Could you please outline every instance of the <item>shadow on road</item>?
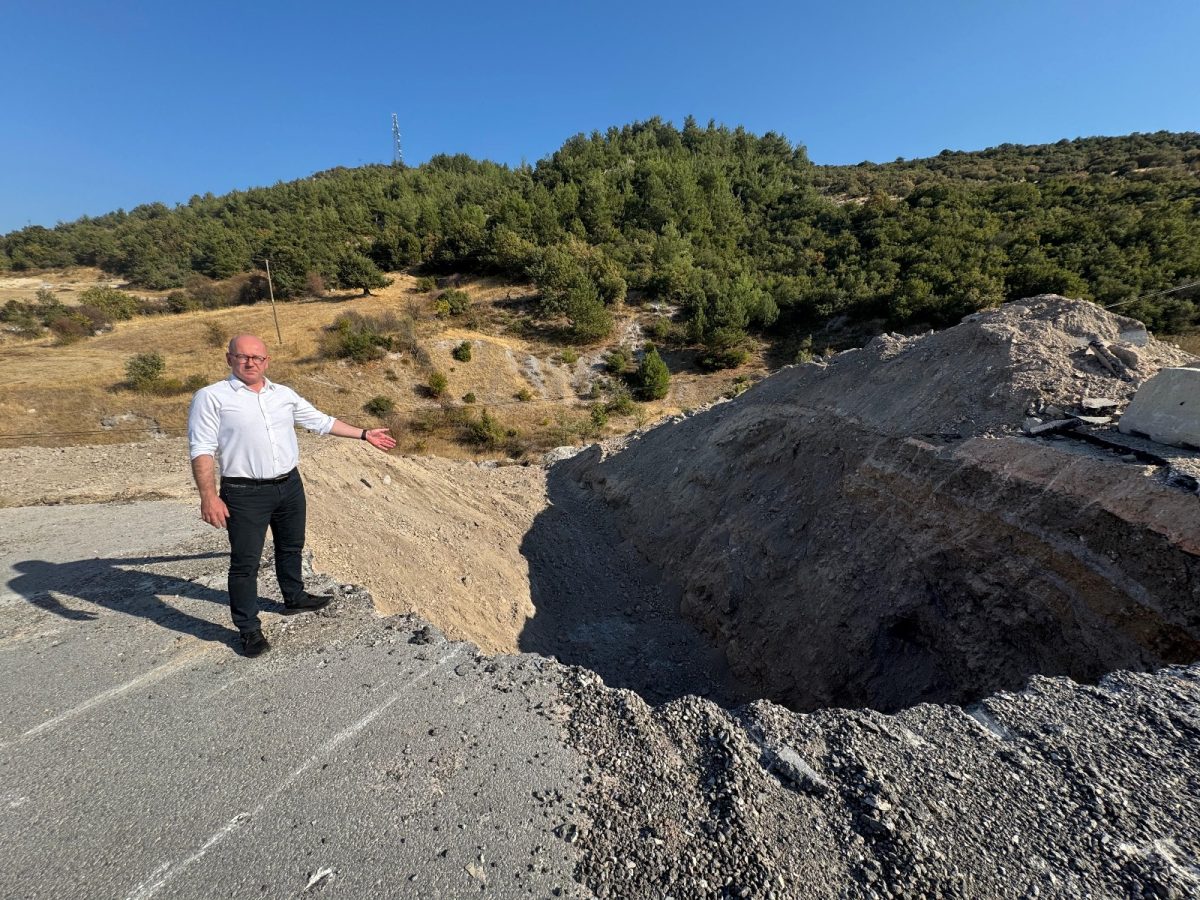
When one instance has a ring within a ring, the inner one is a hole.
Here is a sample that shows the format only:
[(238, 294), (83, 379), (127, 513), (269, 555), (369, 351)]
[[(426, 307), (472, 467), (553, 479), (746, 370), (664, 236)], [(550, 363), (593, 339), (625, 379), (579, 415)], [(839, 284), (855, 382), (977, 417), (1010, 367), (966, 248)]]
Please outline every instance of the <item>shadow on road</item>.
[(722, 653), (679, 614), (679, 591), (622, 539), (607, 507), (579, 482), (574, 472), (588, 461), (590, 450), (573, 459), (550, 468), (546, 485), (551, 503), (537, 518), (521, 543), (521, 554), (529, 561), (531, 598), (536, 611), (517, 639), (520, 650), (555, 657), (563, 663), (584, 666), (598, 673), (610, 687), (631, 689), (653, 704), (696, 693), (728, 706), (754, 697), (731, 676)]
[[(18, 574), (7, 582), (7, 588), (38, 608), (72, 621), (90, 621), (98, 618), (98, 612), (66, 605), (61, 598), (73, 598), (106, 610), (144, 618), (163, 627), (205, 640), (229, 643), (237, 636), (236, 630), (190, 613), (166, 601), (164, 597), (208, 601), (228, 607), (227, 593), (179, 577), (141, 570), (137, 567), (167, 563), (223, 557), (221, 553), (200, 554), (88, 559), (68, 562), (53, 562), (42, 560), (24, 560), (13, 563), (12, 567)], [(259, 600), (269, 607), (280, 605)]]

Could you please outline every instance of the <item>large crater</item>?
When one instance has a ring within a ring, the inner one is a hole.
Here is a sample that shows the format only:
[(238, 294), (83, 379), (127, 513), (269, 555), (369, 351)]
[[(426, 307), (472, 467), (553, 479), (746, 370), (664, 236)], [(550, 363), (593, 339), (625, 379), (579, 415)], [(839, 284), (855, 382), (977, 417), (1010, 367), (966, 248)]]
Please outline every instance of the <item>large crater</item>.
[[(690, 690), (730, 701), (760, 695), (799, 711), (834, 705), (891, 711), (923, 701), (966, 703), (1001, 689), (1018, 689), (1034, 673), (1093, 681), (1116, 669), (1144, 669), (1200, 659), (1200, 503), (1194, 495), (1164, 482), (1152, 466), (1078, 444), (1022, 438), (1016, 431), (1031, 405), (1070, 404), (1088, 395), (1125, 399), (1160, 364), (1179, 364), (1179, 352), (1137, 336), (1137, 324), (1078, 301), (1046, 296), (973, 317), (956, 328), (918, 338), (884, 337), (827, 365), (796, 366), (770, 378), (736, 400), (652, 430), (607, 457), (597, 447), (549, 470), (547, 507), (523, 539), (536, 615), (526, 624), (518, 645), (597, 669), (608, 682), (660, 699)], [(1137, 342), (1138, 368), (1126, 383), (1094, 361), (1084, 348), (1092, 339)], [(564, 553), (559, 536), (591, 508), (604, 507), (608, 521), (592, 541), (615, 554)], [(633, 550), (660, 579), (652, 597), (629, 597)]]

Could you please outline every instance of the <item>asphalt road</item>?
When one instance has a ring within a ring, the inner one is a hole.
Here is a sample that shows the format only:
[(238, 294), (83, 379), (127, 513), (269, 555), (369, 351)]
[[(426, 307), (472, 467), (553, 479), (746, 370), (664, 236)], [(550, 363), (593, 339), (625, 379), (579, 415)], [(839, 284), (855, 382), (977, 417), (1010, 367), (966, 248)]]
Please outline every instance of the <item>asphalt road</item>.
[(471, 645), (447, 642), (412, 618), (376, 618), (364, 593), (327, 582), (338, 598), (323, 612), (284, 618), (270, 576), (260, 584), (271, 653), (254, 661), (237, 655), (224, 595), (225, 537), (201, 524), (191, 504), (149, 503), (0, 509), (0, 678), (5, 694), (0, 719), (0, 890), (5, 897), (419, 897), (423, 898), (587, 896), (572, 879), (576, 847), (555, 833), (571, 835), (584, 767), (562, 740), (561, 666), (536, 656), (479, 657)]

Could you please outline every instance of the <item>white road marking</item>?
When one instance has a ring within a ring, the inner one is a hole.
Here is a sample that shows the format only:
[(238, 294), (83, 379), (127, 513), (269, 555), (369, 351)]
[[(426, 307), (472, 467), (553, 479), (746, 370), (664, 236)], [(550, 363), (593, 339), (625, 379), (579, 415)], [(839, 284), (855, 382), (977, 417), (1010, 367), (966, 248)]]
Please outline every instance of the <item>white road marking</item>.
[(444, 665), (460, 652), (461, 646), (451, 650), (436, 662), (412, 678), (405, 686), (360, 719), (340, 731), (323, 744), (298, 767), (290, 773), (251, 811), (237, 814), (206, 840), (195, 852), (174, 864), (169, 862), (161, 865), (128, 895), (127, 900), (148, 900), (180, 873), (203, 858), (210, 850), (243, 825), (257, 817), (268, 804), (290, 787), (310, 769), (344, 743), (360, 733), (402, 697), (414, 685)]
[(128, 681), (100, 693), (28, 730), (13, 740), (0, 742), (0, 751), (18, 742), (44, 733), (67, 721), (75, 718), (93, 708), (117, 697), (130, 690), (161, 679), (192, 662), (205, 650), (183, 654)]

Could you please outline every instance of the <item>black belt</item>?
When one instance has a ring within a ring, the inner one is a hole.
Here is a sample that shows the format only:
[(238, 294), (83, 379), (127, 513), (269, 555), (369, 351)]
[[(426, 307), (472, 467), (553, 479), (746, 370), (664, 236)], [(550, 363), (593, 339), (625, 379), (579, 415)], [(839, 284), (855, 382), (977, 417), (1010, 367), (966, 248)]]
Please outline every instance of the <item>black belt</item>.
[(230, 476), (228, 477), (222, 476), (222, 483), (258, 486), (283, 483), (291, 478), (298, 471), (294, 467), (292, 470), (278, 477), (265, 479), (257, 479), (251, 478)]

